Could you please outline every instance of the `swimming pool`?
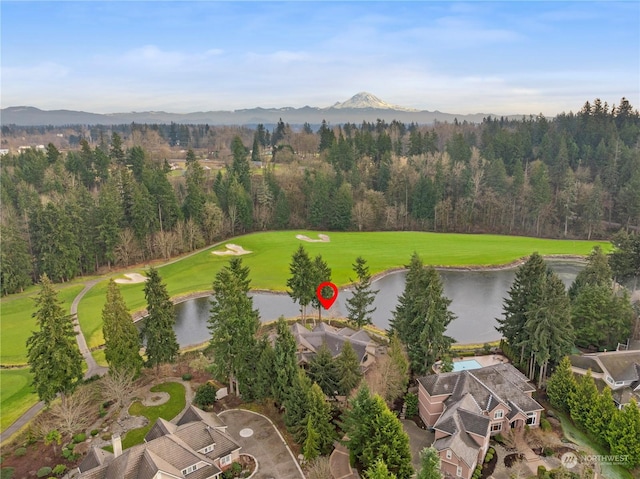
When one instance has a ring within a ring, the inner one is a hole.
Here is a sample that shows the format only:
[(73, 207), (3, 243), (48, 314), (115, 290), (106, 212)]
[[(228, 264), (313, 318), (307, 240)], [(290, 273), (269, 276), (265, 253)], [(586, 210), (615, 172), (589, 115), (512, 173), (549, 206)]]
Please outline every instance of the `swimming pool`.
[(470, 359), (468, 360), (459, 361), (453, 363), (453, 371), (455, 372), (465, 370), (470, 370), (482, 368), (482, 366), (479, 362), (474, 359)]

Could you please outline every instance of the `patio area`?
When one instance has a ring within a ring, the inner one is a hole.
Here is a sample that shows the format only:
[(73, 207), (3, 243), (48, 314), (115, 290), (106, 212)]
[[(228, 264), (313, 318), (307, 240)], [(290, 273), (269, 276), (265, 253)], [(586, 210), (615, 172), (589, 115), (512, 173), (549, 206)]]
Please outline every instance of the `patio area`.
[[(509, 363), (509, 359), (505, 355), (493, 353), (492, 354), (468, 357), (453, 357), (453, 371), (472, 370), (499, 364), (504, 364)], [(433, 369), (434, 373), (439, 373), (442, 365), (442, 361), (439, 361), (434, 364)]]

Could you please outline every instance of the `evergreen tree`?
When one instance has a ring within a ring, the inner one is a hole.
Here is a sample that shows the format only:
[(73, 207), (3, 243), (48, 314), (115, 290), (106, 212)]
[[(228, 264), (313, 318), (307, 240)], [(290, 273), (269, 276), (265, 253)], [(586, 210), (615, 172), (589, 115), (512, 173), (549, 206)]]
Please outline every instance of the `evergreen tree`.
[[(352, 188), (350, 184), (345, 182), (340, 185), (332, 200), (333, 207), (329, 222), (331, 229), (339, 231), (344, 231), (349, 229), (351, 225), (351, 220), (353, 205), (353, 199)], [(324, 207), (326, 210), (326, 203)]]
[(364, 475), (366, 479), (397, 479), (397, 476), (389, 471), (386, 464), (382, 459), (377, 459), (375, 463), (366, 470), (365, 469)]
[(569, 358), (565, 356), (560, 362), (546, 384), (546, 391), (552, 406), (564, 412), (569, 412), (569, 403), (575, 392), (577, 385), (575, 378), (571, 369), (571, 364)]
[(184, 199), (183, 208), (185, 219), (193, 218), (199, 225), (202, 220), (205, 202), (206, 203), (204, 170), (195, 156), (193, 150), (189, 149), (187, 153), (186, 162), (186, 169), (185, 173), (187, 194)]
[(417, 475), (416, 479), (441, 479), (442, 475), (440, 471), (440, 458), (437, 450), (431, 446), (423, 449), (420, 453), (420, 469)]
[(607, 436), (610, 447), (611, 454), (618, 455), (627, 455), (627, 461), (622, 466), (630, 470), (640, 465), (640, 410), (635, 399), (631, 399), (631, 402), (621, 410), (616, 411), (610, 423)]
[(319, 456), (319, 435), (313, 426), (313, 422), (311, 416), (307, 416), (306, 438), (303, 445), (303, 456), (306, 461), (311, 461)]
[(587, 431), (603, 445), (608, 445), (608, 433), (610, 424), (614, 416), (618, 412), (613, 399), (610, 387), (604, 387), (601, 393), (596, 397), (591, 409), (588, 414), (587, 419)]
[[(318, 320), (321, 321), (321, 316), (322, 306), (315, 292), (320, 284), (324, 282), (331, 282), (331, 269), (325, 261), (323, 260), (321, 255), (319, 255), (314, 258), (312, 265), (312, 272), (311, 270), (313, 289), (314, 293), (311, 300), (312, 307), (318, 309)], [(330, 297), (333, 293), (330, 287), (325, 287), (321, 293), (325, 297)]]
[(611, 287), (613, 274), (608, 262), (608, 258), (603, 252), (600, 246), (595, 246), (589, 256), (587, 264), (578, 274), (569, 289), (568, 294), (571, 300), (574, 300), (578, 295), (581, 289), (586, 285)]
[(29, 274), (32, 270), (31, 257), (29, 253), (29, 246), (26, 240), (17, 220), (9, 217), (6, 222), (0, 225), (0, 236), (2, 239), (2, 246), (0, 249), (0, 294), (2, 296), (23, 291), (25, 287), (31, 285), (32, 281)]
[(365, 259), (358, 255), (353, 265), (353, 269), (357, 277), (357, 281), (354, 286), (354, 290), (352, 295), (347, 301), (348, 318), (355, 328), (360, 329), (368, 324), (372, 324), (372, 314), (377, 308), (371, 307), (379, 290), (372, 290), (371, 281), (371, 276)]
[(315, 296), (315, 290), (318, 285), (314, 284), (315, 280), (313, 272), (313, 266), (307, 252), (301, 244), (292, 257), (290, 268), (291, 277), (287, 280), (288, 294), (294, 301), (300, 305), (302, 318), (304, 321), (306, 308)]
[(363, 385), (354, 398), (350, 400), (350, 409), (344, 414), (343, 429), (347, 438), (344, 443), (349, 449), (352, 460), (359, 463), (363, 470), (375, 465), (376, 460), (382, 460), (387, 465), (388, 469), (400, 479), (409, 479), (413, 472), (408, 437), (404, 431), (398, 418), (389, 410), (381, 396), (371, 396), (367, 387)]
[(284, 408), (283, 420), (288, 429), (294, 436), (297, 443), (304, 444), (306, 437), (306, 422), (310, 408), (311, 398), (310, 399), (312, 382), (302, 369), (298, 368), (283, 404)]
[(111, 279), (108, 285), (105, 305), (102, 312), (103, 332), (105, 343), (105, 357), (111, 372), (131, 372), (134, 377), (138, 375), (143, 365), (143, 360), (139, 353), (141, 344), (138, 330), (133, 322), (117, 284)]
[(572, 320), (575, 330), (576, 342), (577, 346), (586, 347), (595, 346), (601, 349), (615, 350), (619, 342), (623, 342), (631, 336), (634, 315), (627, 291), (623, 291), (620, 297), (613, 290), (612, 285), (585, 284), (580, 289), (572, 304), (571, 310)]
[(231, 174), (235, 176), (239, 182), (248, 193), (251, 187), (250, 168), (249, 162), (247, 158), (247, 151), (240, 137), (235, 135), (231, 143), (231, 149), (233, 157), (233, 160), (231, 168)]
[(332, 397), (336, 395), (338, 388), (339, 377), (337, 368), (330, 351), (324, 342), (309, 363), (308, 373), (311, 380), (320, 386), (325, 395)]
[(336, 434), (332, 422), (331, 407), (325, 398), (325, 395), (319, 386), (314, 383), (311, 387), (309, 393), (309, 406), (307, 414), (308, 419), (311, 421), (313, 429), (319, 436), (317, 443), (319, 452), (324, 455), (330, 453), (332, 449)]
[(351, 392), (360, 382), (362, 378), (362, 374), (358, 358), (350, 341), (345, 341), (340, 354), (335, 361), (337, 371), (338, 383), (338, 391), (340, 395), (348, 396)]
[(413, 253), (408, 269), (404, 291), (398, 300), (398, 304), (391, 320), (391, 331), (397, 334), (399, 338), (406, 347), (412, 371), (416, 374), (426, 374), (430, 366), (439, 358), (447, 353), (453, 340), (444, 334), (447, 326), (456, 317), (448, 310), (451, 300), (443, 296), (443, 287), (442, 282), (436, 270), (432, 267), (425, 268), (417, 253)]
[(411, 462), (411, 453), (409, 445), (409, 439), (399, 419), (390, 411), (381, 397), (376, 395), (372, 400), (377, 404), (373, 407), (381, 412), (374, 417), (369, 419), (372, 433), (364, 446), (361, 461), (364, 467), (369, 467), (378, 459), (382, 459), (388, 467), (389, 471), (395, 474), (400, 479), (408, 479), (412, 477), (414, 471)]
[(76, 342), (72, 319), (63, 309), (51, 282), (44, 274), (41, 278), (41, 289), (35, 300), (36, 312), (32, 315), (35, 319), (38, 330), (33, 332), (27, 341), (27, 358), (33, 378), (33, 386), (40, 399), (48, 404), (55, 398), (58, 393), (62, 394), (63, 398), (72, 393), (82, 380), (82, 364), (83, 360)]
[(265, 337), (258, 343), (259, 355), (255, 370), (256, 375), (253, 387), (254, 394), (257, 400), (262, 400), (272, 396), (272, 384), (276, 373), (274, 367), (275, 352), (269, 340)]
[[(239, 395), (240, 384), (247, 385), (255, 379), (251, 373), (252, 367), (256, 359), (257, 347), (256, 334), (260, 324), (258, 311), (253, 309), (253, 300), (249, 295), (250, 284), (248, 267), (244, 267), (241, 258), (234, 258), (217, 273), (213, 285), (213, 293), (211, 303), (211, 313), (209, 321), (209, 329), (212, 335), (210, 342), (214, 357), (214, 365), (217, 373), (228, 377), (231, 391)], [(251, 393), (247, 391), (246, 397), (251, 397)]]
[(148, 272), (144, 290), (148, 314), (145, 320), (142, 335), (146, 347), (147, 365), (158, 368), (161, 363), (174, 362), (178, 355), (179, 347), (174, 329), (175, 321), (175, 311), (164, 283), (157, 270), (152, 267)]
[(299, 368), (297, 364), (296, 352), (297, 348), (295, 339), (289, 328), (285, 319), (281, 316), (278, 320), (276, 327), (277, 336), (275, 340), (273, 366), (275, 373), (272, 384), (272, 390), (273, 396), (277, 403), (282, 405), (287, 398), (298, 373)]
[(574, 393), (570, 397), (568, 403), (572, 420), (578, 425), (586, 430), (591, 411), (599, 394), (590, 370), (588, 370), (586, 374), (578, 379)]

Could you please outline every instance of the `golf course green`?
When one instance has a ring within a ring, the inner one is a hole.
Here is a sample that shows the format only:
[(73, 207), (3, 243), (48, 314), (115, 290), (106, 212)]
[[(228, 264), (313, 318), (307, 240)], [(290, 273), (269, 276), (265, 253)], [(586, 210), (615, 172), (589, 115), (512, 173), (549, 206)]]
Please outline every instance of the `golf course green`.
[[(170, 295), (175, 298), (209, 290), (217, 271), (228, 262), (230, 256), (217, 256), (211, 252), (225, 250), (226, 243), (238, 245), (251, 253), (242, 256), (244, 263), (251, 268), (251, 288), (279, 291), (285, 291), (291, 257), (299, 245), (303, 245), (312, 257), (321, 254), (332, 270), (332, 280), (339, 286), (349, 283), (353, 277), (352, 264), (357, 256), (364, 256), (373, 275), (406, 265), (415, 250), (426, 264), (447, 267), (483, 267), (509, 264), (536, 251), (542, 255), (564, 255), (587, 256), (595, 245), (599, 245), (606, 251), (610, 251), (611, 243), (595, 241), (555, 240), (512, 236), (403, 232), (326, 233), (330, 240), (326, 242), (309, 242), (296, 239), (297, 234), (318, 240), (318, 232), (306, 231), (280, 231), (256, 233), (229, 239), (219, 244), (159, 266), (159, 272), (166, 284)], [(33, 318), (35, 289), (32, 293), (3, 298), (0, 304), (2, 308), (0, 365), (26, 365), (26, 340), (35, 327)], [(84, 296), (78, 307), (78, 319), (90, 348), (103, 344), (101, 313), (104, 305), (107, 283), (110, 277), (123, 277), (119, 275), (107, 275)], [(3, 418), (2, 429), (6, 426), (4, 416), (21, 401), (33, 404), (35, 398), (28, 388), (14, 380), (4, 382), (6, 372), (2, 372), (2, 401)], [(143, 283), (119, 285), (131, 312), (145, 309)], [(67, 309), (74, 298), (82, 289), (81, 278), (77, 278), (72, 285), (60, 286), (60, 298)], [(126, 271), (144, 273), (144, 267)], [(25, 377), (26, 370), (12, 375)]]

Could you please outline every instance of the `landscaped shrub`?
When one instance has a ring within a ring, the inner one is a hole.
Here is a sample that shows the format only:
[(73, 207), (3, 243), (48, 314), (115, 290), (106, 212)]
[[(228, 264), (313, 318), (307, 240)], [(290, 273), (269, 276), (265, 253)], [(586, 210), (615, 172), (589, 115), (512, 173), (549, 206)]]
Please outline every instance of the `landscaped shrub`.
[(553, 449), (549, 447), (544, 447), (543, 450), (543, 454), (545, 457), (549, 457), (553, 455), (554, 453)]
[(42, 478), (49, 475), (52, 471), (52, 468), (50, 467), (43, 467), (38, 470), (36, 475), (38, 478)]
[(487, 452), (486, 456), (485, 457), (484, 462), (487, 463), (492, 460), (494, 456), (493, 452)]
[(407, 393), (405, 397), (406, 411), (406, 417), (413, 417), (418, 415), (418, 396), (413, 393)]
[(236, 477), (237, 476), (242, 472), (242, 466), (238, 462), (234, 462), (231, 466), (230, 469)]
[(92, 429), (90, 433), (91, 435), (92, 436), (96, 436), (99, 432), (99, 430), (97, 429), (93, 429), (93, 431)]
[(552, 429), (550, 422), (545, 418), (542, 418), (540, 424), (542, 431), (547, 432), (551, 431)]
[(80, 433), (73, 436), (73, 442), (77, 444), (86, 440), (86, 434), (84, 433)]
[(60, 476), (65, 473), (67, 468), (66, 467), (64, 464), (58, 464), (53, 468), (52, 473), (58, 476)]
[(493, 436), (493, 439), (500, 444), (504, 444), (505, 441), (503, 436), (499, 433), (497, 435)]
[(190, 381), (193, 377), (191, 374), (187, 373), (186, 373), (182, 375), (182, 380), (186, 381)]
[(17, 448), (14, 452), (14, 455), (17, 457), (21, 457), (25, 455), (26, 455), (27, 451), (26, 447), (19, 447), (21, 448)]
[(106, 433), (101, 435), (101, 439), (107, 441), (111, 440), (112, 436), (112, 433)]
[(214, 404), (216, 400), (216, 394), (217, 390), (215, 386), (208, 382), (197, 388), (194, 399), (194, 403), (198, 406), (202, 408), (206, 408)]

